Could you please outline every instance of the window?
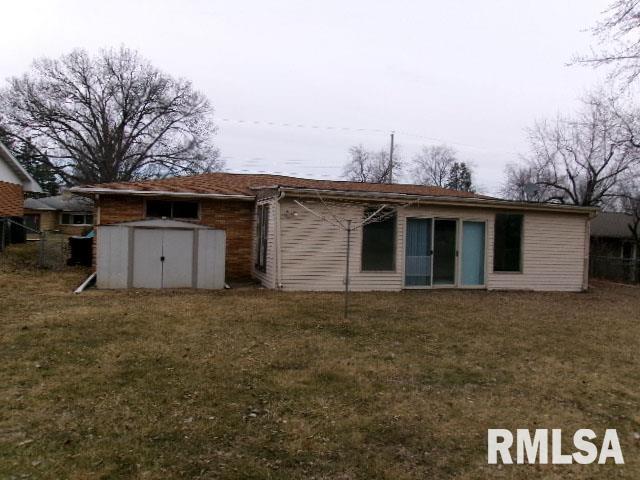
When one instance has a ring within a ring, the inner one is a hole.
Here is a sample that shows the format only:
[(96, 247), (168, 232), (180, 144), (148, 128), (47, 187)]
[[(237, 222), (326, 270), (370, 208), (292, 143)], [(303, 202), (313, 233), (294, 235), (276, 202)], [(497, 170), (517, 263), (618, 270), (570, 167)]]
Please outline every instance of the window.
[(39, 231), (40, 229), (40, 214), (25, 214), (24, 217), (24, 224), (28, 229)]
[(176, 201), (154, 200), (150, 200), (146, 202), (146, 217), (153, 218), (167, 218), (190, 219), (198, 219), (198, 202), (190, 201)]
[(523, 214), (500, 213), (495, 216), (494, 241), (494, 271), (499, 272), (521, 272), (521, 254), (522, 236)]
[(60, 219), (60, 225), (93, 225), (93, 214), (77, 213), (62, 213)]
[[(392, 209), (378, 213), (377, 218), (379, 219), (363, 226), (362, 235), (362, 271), (395, 271), (395, 243), (396, 221), (396, 213)], [(364, 218), (367, 218), (374, 213), (377, 209), (366, 209)]]
[(257, 205), (257, 230), (256, 234), (257, 244), (256, 253), (257, 251), (256, 262), (256, 268), (261, 271), (266, 271), (267, 247), (268, 225), (269, 209), (269, 205)]

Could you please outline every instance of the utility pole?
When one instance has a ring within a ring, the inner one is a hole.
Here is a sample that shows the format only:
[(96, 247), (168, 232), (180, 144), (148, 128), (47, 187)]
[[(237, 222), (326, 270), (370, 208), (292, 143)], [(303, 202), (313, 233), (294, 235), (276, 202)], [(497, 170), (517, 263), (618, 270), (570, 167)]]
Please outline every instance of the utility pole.
[(390, 135), (390, 149), (389, 170), (389, 179), (388, 183), (393, 183), (393, 164), (394, 142), (394, 131), (392, 131)]

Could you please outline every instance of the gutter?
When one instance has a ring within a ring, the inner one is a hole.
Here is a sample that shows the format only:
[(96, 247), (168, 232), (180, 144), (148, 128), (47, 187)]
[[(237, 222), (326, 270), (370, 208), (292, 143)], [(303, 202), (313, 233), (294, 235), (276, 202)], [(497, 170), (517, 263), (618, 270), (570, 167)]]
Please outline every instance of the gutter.
[(75, 193), (92, 194), (96, 195), (100, 194), (117, 195), (148, 196), (162, 196), (171, 197), (194, 198), (228, 199), (254, 201), (256, 196), (239, 194), (223, 194), (203, 193), (181, 192), (154, 190), (150, 191), (101, 188), (81, 187), (73, 187), (69, 190)]
[(486, 198), (468, 197), (424, 195), (393, 193), (361, 192), (317, 189), (293, 187), (280, 187), (283, 192), (288, 192), (300, 195), (315, 196), (319, 194), (346, 199), (373, 200), (398, 201), (412, 201), (416, 202), (423, 201), (436, 204), (459, 206), (487, 207), (503, 209), (520, 209), (538, 211), (573, 213), (594, 215), (600, 210), (596, 207), (586, 207), (570, 205), (535, 203)]

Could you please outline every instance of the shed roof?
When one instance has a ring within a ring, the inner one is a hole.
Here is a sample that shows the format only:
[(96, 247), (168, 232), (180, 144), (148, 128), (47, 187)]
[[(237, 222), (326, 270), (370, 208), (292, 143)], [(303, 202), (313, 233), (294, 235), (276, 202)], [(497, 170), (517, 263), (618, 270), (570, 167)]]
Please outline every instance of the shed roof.
[(598, 237), (627, 238), (632, 238), (629, 228), (633, 220), (632, 215), (624, 213), (614, 212), (600, 212), (591, 222), (591, 237)]

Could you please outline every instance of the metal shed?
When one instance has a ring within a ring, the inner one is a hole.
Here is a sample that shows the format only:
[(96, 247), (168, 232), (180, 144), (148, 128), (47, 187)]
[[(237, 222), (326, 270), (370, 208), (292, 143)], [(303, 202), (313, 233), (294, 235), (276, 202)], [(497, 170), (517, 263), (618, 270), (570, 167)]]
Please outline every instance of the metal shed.
[(148, 220), (101, 226), (97, 227), (97, 288), (186, 288), (219, 289), (224, 287), (225, 258), (225, 232), (191, 223), (164, 219), (162, 220)]

